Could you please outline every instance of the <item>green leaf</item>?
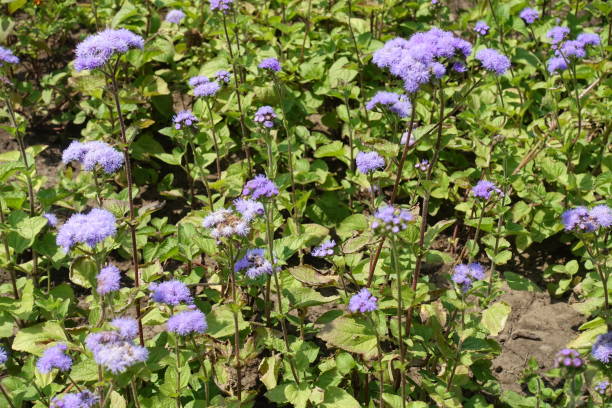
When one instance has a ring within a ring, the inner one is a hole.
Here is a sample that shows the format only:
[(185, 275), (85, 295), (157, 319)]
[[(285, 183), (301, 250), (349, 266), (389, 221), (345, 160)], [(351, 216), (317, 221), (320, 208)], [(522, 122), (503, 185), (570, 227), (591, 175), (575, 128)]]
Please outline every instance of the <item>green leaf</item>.
[(504, 277), (509, 287), (514, 290), (520, 290), (525, 291), (538, 292), (542, 290), (534, 283), (530, 280), (518, 274), (511, 272), (505, 272)]
[(300, 266), (296, 266), (288, 269), (288, 272), (295, 278), (299, 281), (308, 285), (316, 286), (325, 285), (331, 283), (336, 282), (336, 276), (327, 276), (321, 274), (311, 267), (304, 265)]
[(302, 308), (316, 306), (337, 300), (340, 296), (332, 296), (326, 297), (322, 295), (315, 290), (307, 287), (293, 287), (284, 290), (285, 295), (290, 299), (290, 304), (292, 309)]
[(490, 306), (483, 312), (482, 319), (482, 323), (484, 328), (488, 330), (491, 336), (496, 336), (502, 331), (504, 327), (508, 317), (511, 311), (511, 307), (504, 302), (496, 302)]
[(368, 320), (362, 318), (358, 319), (351, 316), (340, 317), (323, 326), (317, 336), (326, 342), (334, 346), (350, 352), (363, 354), (366, 358), (372, 356), (376, 353), (376, 337), (374, 329)]
[(47, 321), (47, 322), (26, 328), (20, 330), (15, 337), (11, 348), (16, 351), (22, 351), (36, 355), (40, 355), (48, 346), (52, 342), (67, 342), (67, 338), (61, 325), (56, 321)]
[(259, 367), (260, 378), (261, 382), (265, 385), (268, 390), (271, 390), (277, 386), (277, 381), (278, 375), (280, 368), (280, 355), (274, 355), (269, 357), (265, 357), (262, 361)]
[(99, 272), (96, 263), (88, 257), (80, 257), (75, 259), (70, 268), (69, 276), (71, 281), (76, 284), (85, 288), (91, 288), (97, 285), (96, 277)]
[(122, 396), (118, 393), (116, 391), (112, 391), (110, 395), (110, 408), (126, 408), (127, 404), (123, 396)]
[(344, 219), (339, 226), (336, 231), (339, 236), (343, 239), (351, 237), (357, 232), (365, 230), (368, 226), (368, 222), (366, 216), (362, 214), (354, 214)]
[[(230, 305), (223, 305), (216, 307), (207, 315), (208, 325), (208, 329), (207, 333), (211, 336), (217, 338), (225, 337), (234, 334), (234, 317)], [(248, 322), (244, 321), (241, 313), (238, 313), (238, 326), (240, 331), (248, 328), (249, 326)]]
[(300, 385), (294, 383), (282, 384), (269, 391), (265, 394), (268, 399), (279, 404), (283, 404), (287, 402), (291, 403), (297, 408), (305, 408), (311, 393), (311, 390), (307, 387), (309, 386), (307, 382), (301, 382)]
[(325, 394), (323, 402), (320, 406), (323, 408), (360, 408), (360, 405), (356, 399), (351, 396), (348, 392), (340, 388), (331, 386), (325, 389)]
[(14, 248), (17, 253), (21, 253), (26, 249), (32, 246), (37, 235), (44, 227), (47, 223), (47, 219), (41, 216), (29, 217), (19, 221), (15, 227), (15, 230), (10, 232), (8, 235), (8, 241), (10, 246)]

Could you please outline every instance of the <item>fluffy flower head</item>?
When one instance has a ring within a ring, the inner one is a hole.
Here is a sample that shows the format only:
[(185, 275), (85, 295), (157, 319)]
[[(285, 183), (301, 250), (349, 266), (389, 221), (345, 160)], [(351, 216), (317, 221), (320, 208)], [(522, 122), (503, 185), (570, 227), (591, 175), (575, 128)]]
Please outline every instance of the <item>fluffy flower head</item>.
[(373, 296), (367, 288), (363, 288), (356, 294), (352, 296), (349, 302), (348, 308), (353, 314), (358, 312), (363, 313), (374, 311), (378, 308), (377, 303), (377, 298)]
[(126, 29), (107, 29), (96, 34), (90, 36), (77, 45), (75, 52), (76, 57), (74, 65), (77, 71), (88, 70), (92, 70), (101, 67), (108, 62), (113, 55), (125, 53), (130, 49), (137, 48), (141, 49), (145, 46), (143, 38)]
[(371, 228), (381, 233), (391, 233), (395, 234), (407, 228), (408, 222), (414, 221), (414, 216), (408, 211), (392, 205), (382, 205), (374, 214), (374, 219), (371, 224)]
[(59, 228), (56, 240), (57, 245), (60, 246), (67, 252), (76, 244), (81, 243), (88, 245), (92, 248), (106, 239), (116, 234), (116, 220), (113, 214), (106, 210), (95, 208), (86, 214), (78, 213), (70, 217), (66, 223)]
[(74, 140), (64, 151), (62, 155), (62, 159), (63, 163), (67, 164), (72, 161), (78, 161), (82, 166), (84, 170), (93, 171), (98, 166), (107, 174), (111, 174), (119, 170), (124, 165), (124, 157), (122, 153), (116, 150), (111, 146), (106, 143), (98, 141), (93, 141), (82, 143)]
[(218, 82), (226, 83), (226, 84), (230, 82), (231, 77), (231, 73), (225, 70), (220, 70), (215, 73), (215, 77)]
[(170, 10), (167, 14), (164, 20), (170, 23), (178, 24), (186, 17), (185, 13), (182, 10), (176, 9), (172, 10)]
[(385, 167), (385, 161), (377, 152), (373, 151), (371, 152), (359, 152), (356, 157), (356, 164), (359, 171), (364, 174), (367, 174), (371, 172)]
[(493, 193), (500, 195), (498, 196), (503, 196), (503, 192), (493, 183), (489, 181), (485, 180), (480, 180), (472, 189), (472, 193), (474, 197), (481, 198), (486, 200), (490, 199)]
[(255, 218), (255, 217), (264, 215), (264, 209), (263, 204), (257, 201), (250, 199), (239, 198), (233, 201), (235, 209), (242, 215), (242, 219), (249, 221)]
[(56, 227), (58, 223), (58, 220), (54, 213), (45, 213), (44, 212), (43, 217), (47, 219), (47, 221), (48, 225), (52, 227)]
[(483, 67), (489, 71), (493, 72), (498, 75), (502, 75), (509, 69), (511, 64), (508, 58), (497, 51), (489, 48), (485, 48), (477, 52), (475, 58), (480, 61)]
[(113, 265), (108, 265), (101, 269), (99, 274), (96, 277), (97, 282), (97, 286), (96, 290), (98, 294), (102, 295), (102, 296), (120, 289), (120, 283), (121, 277), (119, 269)]
[(261, 106), (256, 112), (254, 116), (254, 121), (259, 124), (267, 128), (272, 128), (274, 125), (274, 120), (277, 116), (274, 110), (271, 106)]
[(130, 317), (119, 317), (111, 320), (111, 325), (117, 329), (120, 337), (124, 340), (133, 340), (138, 334), (138, 322), (134, 319)]
[(280, 62), (275, 58), (265, 58), (259, 63), (258, 67), (262, 69), (268, 70), (273, 72), (277, 72), (281, 71), (282, 68)]
[(188, 82), (191, 87), (196, 87), (203, 84), (210, 82), (209, 78), (205, 76), (198, 75), (198, 76), (191, 77)]
[(379, 91), (366, 103), (366, 107), (368, 110), (372, 110), (376, 108), (387, 109), (402, 118), (406, 117), (411, 114), (412, 106), (406, 95), (400, 95), (393, 92)]
[(522, 10), (519, 14), (519, 16), (525, 23), (529, 25), (534, 23), (539, 17), (539, 12), (533, 8), (527, 7)]
[(72, 361), (70, 357), (65, 354), (67, 347), (65, 344), (57, 344), (57, 345), (47, 348), (42, 355), (37, 361), (36, 366), (39, 372), (46, 374), (50, 372), (56, 367), (59, 371), (68, 371), (72, 365)]
[(265, 257), (265, 250), (257, 248), (248, 250), (244, 257), (236, 262), (234, 269), (236, 273), (245, 270), (245, 274), (251, 279), (255, 279), (265, 274), (271, 275), (273, 271), (273, 266)]
[(197, 85), (194, 89), (194, 96), (199, 97), (210, 97), (215, 95), (221, 88), (220, 84), (216, 81), (210, 81)]
[(234, 0), (210, 0), (210, 10), (213, 11), (221, 11), (225, 13), (232, 7)]
[(8, 49), (1, 46), (0, 47), (0, 66), (1, 66), (6, 63), (9, 64), (16, 64), (20, 62), (19, 58), (14, 55), (12, 51)]
[(562, 41), (568, 36), (570, 32), (569, 28), (560, 26), (555, 26), (547, 32), (546, 36), (550, 39), (552, 44), (556, 45)]
[(452, 275), (452, 279), (460, 288), (463, 292), (467, 292), (471, 288), (473, 281), (478, 280), (483, 280), (485, 277), (485, 272), (484, 268), (481, 264), (477, 263), (471, 263), (466, 265), (462, 264), (456, 266)]
[(486, 22), (482, 20), (479, 20), (475, 25), (473, 29), (479, 36), (484, 36), (488, 34), (490, 28)]
[(171, 280), (160, 283), (151, 283), (148, 288), (153, 292), (151, 296), (152, 300), (159, 303), (163, 303), (172, 306), (176, 306), (182, 303), (193, 304), (193, 299), (187, 286), (178, 280)]
[(91, 392), (87, 390), (82, 391), (77, 393), (73, 393), (67, 394), (62, 397), (54, 397), (51, 401), (50, 408), (91, 408), (98, 403), (98, 396)]
[(187, 310), (176, 314), (170, 317), (167, 323), (168, 329), (171, 332), (184, 336), (197, 333), (204, 333), (208, 327), (205, 315), (200, 310), (194, 309), (196, 310)]
[(243, 188), (242, 195), (249, 197), (255, 200), (259, 199), (261, 197), (271, 198), (279, 194), (278, 188), (275, 183), (262, 174), (259, 174), (254, 178), (248, 181)]
[(334, 240), (328, 240), (324, 242), (320, 245), (321, 246), (316, 247), (311, 251), (311, 255), (317, 257), (323, 257), (330, 256), (334, 254), (334, 248), (336, 244)]
[(584, 365), (584, 362), (577, 350), (566, 348), (558, 352), (555, 359), (555, 367), (578, 368)]
[(202, 225), (211, 231), (211, 236), (218, 240), (222, 238), (229, 238), (235, 236), (239, 236), (244, 237), (249, 233), (250, 229), (249, 223), (252, 219), (247, 218), (241, 214), (228, 209), (222, 209), (211, 213), (204, 218)]

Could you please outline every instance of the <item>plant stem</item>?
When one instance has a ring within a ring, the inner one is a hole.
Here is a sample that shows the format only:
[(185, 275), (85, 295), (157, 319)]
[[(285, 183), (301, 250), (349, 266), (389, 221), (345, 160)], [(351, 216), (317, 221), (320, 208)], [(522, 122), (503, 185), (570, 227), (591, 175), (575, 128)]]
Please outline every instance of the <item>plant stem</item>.
[(597, 258), (592, 249), (586, 241), (582, 240), (583, 244), (589, 255), (591, 257), (591, 261), (597, 272), (602, 282), (604, 293), (605, 308), (604, 313), (607, 320), (608, 316), (609, 306), (608, 283), (608, 275), (602, 270)]
[(209, 115), (210, 124), (213, 138), (214, 147), (216, 155), (216, 161), (217, 179), (221, 179), (221, 172), (220, 157), (218, 144), (213, 115), (212, 109), (208, 98), (205, 98), (206, 105), (208, 109)]
[(462, 294), (462, 300), (461, 323), (461, 328), (460, 339), (457, 348), (457, 353), (453, 365), (449, 379), (447, 383), (446, 391), (448, 392), (450, 390), (456, 371), (458, 365), (460, 361), (460, 356), (463, 340), (461, 337), (463, 334), (465, 323), (465, 294)]
[[(12, 285), (13, 293), (15, 299), (20, 299), (19, 292), (17, 286), (16, 280), (17, 280), (14, 268), (10, 265), (11, 263), (10, 249), (9, 248), (7, 235), (3, 233), (2, 236), (3, 244), (5, 252), (6, 258), (7, 263)], [(2, 200), (0, 198), (0, 224), (4, 225), (5, 221), (4, 212), (2, 204)]]
[(578, 124), (577, 131), (576, 135), (572, 141), (568, 149), (568, 155), (566, 167), (568, 168), (568, 173), (571, 173), (573, 170), (573, 166), (572, 159), (574, 148), (578, 141), (580, 137), (582, 128), (582, 106), (580, 100), (581, 99), (578, 90), (577, 78), (575, 64), (567, 60), (564, 55), (564, 58), (569, 65), (574, 91), (577, 107)]
[(305, 30), (301, 48), (300, 55), (300, 63), (303, 63), (305, 44), (307, 39), (310, 31), (311, 21), (310, 23), (311, 10), (312, 0), (308, 0), (308, 4), (306, 22), (306, 28)]
[[(208, 407), (210, 399), (210, 395), (209, 384), (210, 379), (206, 369), (205, 362), (203, 358), (201, 358), (201, 354), (196, 351), (196, 354), (201, 366), (204, 373), (205, 380), (204, 384), (205, 390), (205, 398), (206, 400), (205, 407)], [(193, 336), (191, 336), (192, 343), (194, 347), (194, 350), (198, 350), (198, 347)], [(204, 342), (202, 345), (202, 354), (205, 355), (206, 353), (206, 345)]]
[[(119, 97), (119, 92), (116, 79), (117, 68), (120, 59), (118, 58), (109, 76), (111, 81), (112, 89), (111, 89), (120, 125), (120, 133), (125, 164), (127, 185), (128, 189), (129, 218), (128, 225), (131, 237), (132, 254), (132, 266), (134, 269), (134, 277), (136, 289), (140, 287), (140, 277), (139, 270), (138, 251), (136, 237), (135, 213), (133, 199), (132, 172), (131, 161), (129, 151), (129, 142), (127, 139), (125, 121), (122, 112)], [(136, 316), (138, 324), (140, 344), (144, 347), (144, 338), (141, 317), (140, 298), (135, 299)]]
[(241, 404), (242, 384), (240, 353), (240, 338), (238, 317), (237, 308), (238, 308), (237, 299), (236, 276), (234, 268), (234, 256), (232, 243), (228, 243), (228, 247), (230, 260), (230, 270), (231, 278), (230, 282), (231, 286), (232, 298), (233, 303), (232, 308), (234, 324), (234, 350), (236, 367), (237, 381), (237, 390), (239, 405)]
[(4, 396), (8, 403), (11, 408), (16, 408), (12, 401), (10, 396), (6, 390), (3, 384), (0, 383), (0, 390)]
[(190, 138), (188, 143), (191, 149), (194, 158), (194, 162), (198, 167), (202, 176), (202, 181), (205, 187), (207, 194), (211, 211), (213, 211), (213, 203), (211, 190), (206, 177), (206, 173), (201, 163), (199, 163), (195, 146), (193, 142), (193, 138)]
[(177, 365), (176, 366), (177, 372), (176, 393), (177, 393), (176, 400), (176, 406), (177, 408), (181, 408), (181, 384), (180, 369), (181, 371), (180, 362), (180, 350), (178, 333), (175, 337), (175, 342), (176, 342), (175, 346), (176, 360)]
[(138, 398), (138, 394), (136, 389), (135, 380), (132, 378), (130, 382), (132, 392), (136, 408), (141, 408), (140, 403)]
[(393, 268), (396, 274), (397, 294), (398, 297), (397, 302), (398, 336), (398, 340), (400, 351), (400, 360), (401, 364), (400, 371), (401, 396), (402, 400), (402, 408), (405, 408), (406, 402), (406, 390), (405, 369), (406, 371), (405, 362), (405, 347), (404, 338), (402, 335), (402, 317), (403, 313), (402, 286), (401, 275), (396, 238), (391, 235), (390, 244), (392, 255)]
[(349, 11), (348, 18), (348, 24), (349, 30), (354, 47), (360, 69), (359, 70), (359, 74), (360, 94), (362, 101), (362, 106), (366, 120), (366, 122), (369, 122), (369, 115), (364, 102), (365, 94), (363, 80), (364, 66), (362, 60), (361, 55), (356, 39), (351, 23), (352, 13), (352, 0), (348, 0), (348, 7)]

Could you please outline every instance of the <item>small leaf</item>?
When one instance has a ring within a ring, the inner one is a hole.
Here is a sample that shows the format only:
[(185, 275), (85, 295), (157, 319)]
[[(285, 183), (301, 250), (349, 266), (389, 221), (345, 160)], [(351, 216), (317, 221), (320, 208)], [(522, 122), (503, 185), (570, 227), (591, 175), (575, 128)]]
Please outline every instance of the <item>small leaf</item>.
[(502, 331), (504, 327), (508, 317), (511, 311), (511, 307), (507, 304), (503, 302), (497, 302), (488, 307), (483, 313), (482, 319), (482, 323), (484, 327), (488, 330), (491, 336), (496, 336)]
[(318, 334), (319, 338), (334, 346), (350, 352), (362, 354), (367, 358), (376, 354), (376, 337), (373, 326), (365, 319), (357, 319), (351, 316), (346, 316), (337, 318), (324, 326)]

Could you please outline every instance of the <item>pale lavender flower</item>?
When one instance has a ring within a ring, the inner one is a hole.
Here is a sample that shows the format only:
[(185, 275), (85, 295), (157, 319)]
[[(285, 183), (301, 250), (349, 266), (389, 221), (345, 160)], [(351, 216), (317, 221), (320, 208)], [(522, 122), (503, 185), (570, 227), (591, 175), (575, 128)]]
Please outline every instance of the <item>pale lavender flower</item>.
[(221, 11), (225, 13), (232, 7), (234, 0), (210, 0), (210, 10), (213, 11)]
[(452, 275), (452, 279), (460, 288), (463, 292), (467, 292), (472, 286), (474, 280), (485, 280), (485, 272), (484, 268), (481, 264), (477, 263), (471, 263), (466, 265), (462, 264), (456, 266)]
[(568, 27), (555, 26), (547, 32), (546, 36), (550, 39), (552, 44), (556, 45), (562, 41), (569, 35), (570, 31)]
[(593, 344), (591, 353), (594, 358), (599, 361), (606, 364), (612, 362), (612, 331), (605, 334), (599, 335), (595, 343)]
[(134, 339), (138, 335), (139, 329), (138, 325), (138, 321), (130, 317), (119, 317), (112, 320), (110, 324), (117, 329), (120, 337), (124, 340), (130, 340)]
[(547, 62), (547, 69), (551, 75), (556, 73), (557, 72), (563, 71), (567, 69), (568, 67), (566, 59), (562, 57), (551, 57)]
[(414, 216), (408, 211), (392, 205), (385, 204), (378, 208), (374, 215), (374, 219), (371, 224), (372, 229), (380, 233), (391, 233), (395, 234), (407, 228), (409, 222), (414, 221)]
[(256, 217), (264, 214), (264, 209), (263, 204), (255, 200), (239, 198), (233, 201), (234, 206), (238, 212), (242, 215), (243, 219), (249, 221)]
[(555, 364), (554, 362), (555, 367), (578, 368), (584, 365), (584, 362), (577, 350), (566, 348), (558, 352), (555, 359)]
[(262, 174), (259, 174), (254, 178), (248, 181), (245, 185), (243, 189), (242, 194), (244, 196), (250, 197), (255, 200), (259, 199), (261, 197), (271, 198), (279, 194), (279, 191), (275, 183)]
[(96, 34), (90, 36), (77, 45), (75, 52), (76, 57), (74, 65), (77, 71), (88, 70), (92, 70), (101, 67), (107, 63), (113, 55), (124, 53), (130, 49), (137, 48), (141, 49), (145, 46), (143, 38), (126, 29), (107, 29)]
[(231, 78), (231, 73), (225, 70), (220, 70), (215, 73), (215, 77), (218, 82), (227, 83), (229, 83)]
[(83, 166), (84, 170), (93, 171), (98, 165), (107, 174), (111, 174), (119, 170), (124, 165), (124, 157), (122, 153), (116, 150), (111, 146), (106, 143), (98, 141), (93, 141), (82, 143), (74, 140), (64, 151), (62, 157), (62, 161), (66, 164), (72, 161), (78, 161)]
[(0, 365), (3, 364), (5, 364), (8, 359), (8, 355), (6, 351), (3, 347), (0, 346)]
[(475, 25), (473, 29), (479, 36), (486, 36), (488, 33), (490, 28), (487, 23), (483, 20), (479, 20)]
[(151, 296), (152, 300), (159, 303), (163, 303), (172, 306), (176, 306), (182, 303), (191, 304), (193, 303), (193, 299), (187, 286), (178, 280), (171, 280), (160, 283), (153, 283), (149, 284), (149, 290), (153, 292)]
[(596, 392), (597, 392), (602, 395), (606, 395), (605, 394), (610, 384), (609, 381), (603, 380), (605, 381), (601, 381), (594, 387)]
[(86, 338), (85, 342), (88, 349), (93, 353), (95, 362), (104, 367), (114, 374), (124, 373), (130, 367), (138, 363), (146, 361), (148, 357), (148, 350), (144, 347), (139, 346), (134, 343), (133, 339), (127, 339), (118, 332), (110, 331), (89, 334)]
[(205, 315), (199, 310), (185, 310), (187, 311), (180, 312), (170, 317), (167, 323), (168, 329), (171, 332), (184, 336), (197, 333), (204, 333), (207, 329), (207, 323)]
[(368, 110), (372, 110), (376, 108), (387, 109), (402, 118), (406, 117), (411, 114), (412, 106), (406, 95), (400, 95), (393, 92), (379, 91), (366, 103), (366, 107)]
[(39, 372), (43, 374), (47, 374), (55, 368), (62, 372), (70, 370), (72, 363), (71, 358), (65, 354), (67, 347), (65, 344), (57, 344), (57, 345), (47, 348), (42, 355), (37, 361), (36, 366)]
[(520, 13), (519, 16), (525, 23), (529, 25), (534, 23), (538, 18), (539, 20), (539, 12), (533, 8), (527, 7), (528, 8), (524, 8)]
[(377, 298), (373, 296), (367, 288), (363, 288), (356, 294), (352, 296), (349, 302), (348, 308), (353, 314), (358, 312), (363, 313), (374, 311), (378, 308), (377, 302)]
[(218, 82), (214, 81), (210, 81), (196, 86), (194, 89), (194, 96), (199, 97), (210, 97), (215, 95), (221, 88)]
[(509, 69), (511, 64), (508, 58), (497, 51), (489, 48), (485, 48), (477, 52), (475, 58), (480, 61), (483, 67), (489, 71), (493, 72), (498, 75), (502, 75)]
[(565, 211), (562, 215), (562, 222), (566, 231), (589, 232), (593, 232), (599, 228), (599, 224), (596, 218), (592, 216), (587, 208), (583, 206), (581, 206)]
[(385, 161), (377, 152), (373, 151), (371, 152), (359, 152), (356, 157), (356, 164), (359, 171), (364, 174), (367, 174), (375, 170), (381, 169), (385, 167)]
[(48, 212), (43, 214), (43, 217), (47, 219), (47, 221), (48, 225), (52, 227), (56, 227), (58, 223), (58, 220), (56, 216), (52, 213), (51, 213)]
[(63, 397), (54, 397), (51, 401), (50, 408), (91, 408), (98, 403), (99, 397), (93, 393), (87, 390), (76, 393), (65, 394)]
[(323, 257), (330, 256), (334, 254), (334, 248), (336, 244), (334, 240), (328, 240), (324, 242), (320, 245), (321, 246), (316, 247), (311, 251), (311, 255), (317, 257)]
[(248, 250), (244, 257), (236, 262), (234, 269), (235, 272), (239, 272), (245, 269), (245, 274), (251, 279), (255, 279), (265, 274), (271, 275), (273, 272), (273, 265), (264, 257), (265, 251), (262, 249), (257, 248)]
[(182, 10), (176, 9), (172, 10), (170, 10), (167, 14), (164, 20), (170, 23), (179, 24), (186, 17), (185, 13)]
[(265, 58), (259, 63), (258, 67), (262, 69), (268, 70), (273, 72), (277, 72), (281, 71), (282, 68), (280, 62), (275, 58)]
[(0, 47), (0, 67), (1, 65), (2, 67), (3, 63), (11, 64), (16, 64), (20, 62), (19, 58), (14, 55), (12, 51), (8, 49), (1, 46)]
[(565, 42), (561, 45), (560, 49), (555, 52), (555, 55), (559, 57), (560, 56), (566, 58), (576, 58), (580, 59), (586, 57), (586, 51), (584, 47), (583, 43), (575, 40), (570, 40)]
[(179, 130), (184, 127), (189, 127), (197, 125), (198, 119), (193, 114), (191, 110), (185, 110), (179, 112), (173, 116), (173, 121), (175, 129)]
[(431, 166), (431, 165), (427, 159), (425, 159), (420, 162), (418, 162), (415, 164), (415, 168), (420, 171), (423, 172), (424, 172), (428, 171)]
[(485, 180), (480, 180), (472, 189), (472, 193), (474, 197), (481, 198), (488, 200), (490, 199), (492, 194), (494, 193), (500, 196), (503, 196), (503, 192), (493, 183), (489, 181)]
[(600, 45), (601, 41), (599, 35), (592, 33), (582, 33), (578, 35), (576, 40), (582, 44), (584, 46), (591, 45), (593, 46)]
[(57, 245), (60, 246), (67, 252), (75, 245), (79, 243), (86, 244), (92, 248), (106, 239), (116, 234), (116, 220), (112, 213), (106, 210), (95, 208), (86, 214), (78, 213), (70, 217), (66, 223), (59, 228), (56, 240)]
[(416, 142), (416, 141), (413, 135), (410, 134), (408, 130), (407, 130), (403, 132), (401, 137), (400, 142), (401, 145), (405, 145), (407, 142), (409, 147), (413, 146)]
[(120, 290), (120, 283), (121, 277), (119, 269), (113, 265), (108, 265), (101, 269), (99, 274), (96, 277), (97, 285), (96, 289), (97, 293), (103, 296), (109, 293)]
[(222, 209), (211, 213), (204, 218), (202, 225), (211, 231), (211, 236), (219, 240), (222, 238), (229, 238), (235, 236), (245, 237), (250, 231), (249, 219), (245, 218), (242, 214), (226, 209)]
[(608, 227), (612, 226), (612, 209), (606, 205), (598, 205), (592, 208), (589, 212), (590, 217), (594, 219), (600, 227)]
[(254, 121), (259, 124), (267, 128), (272, 128), (274, 125), (274, 120), (277, 116), (274, 110), (271, 106), (266, 105), (259, 108), (256, 112), (254, 116)]
[(205, 76), (198, 75), (198, 76), (191, 77), (188, 82), (191, 87), (196, 87), (203, 84), (210, 82), (209, 78)]

